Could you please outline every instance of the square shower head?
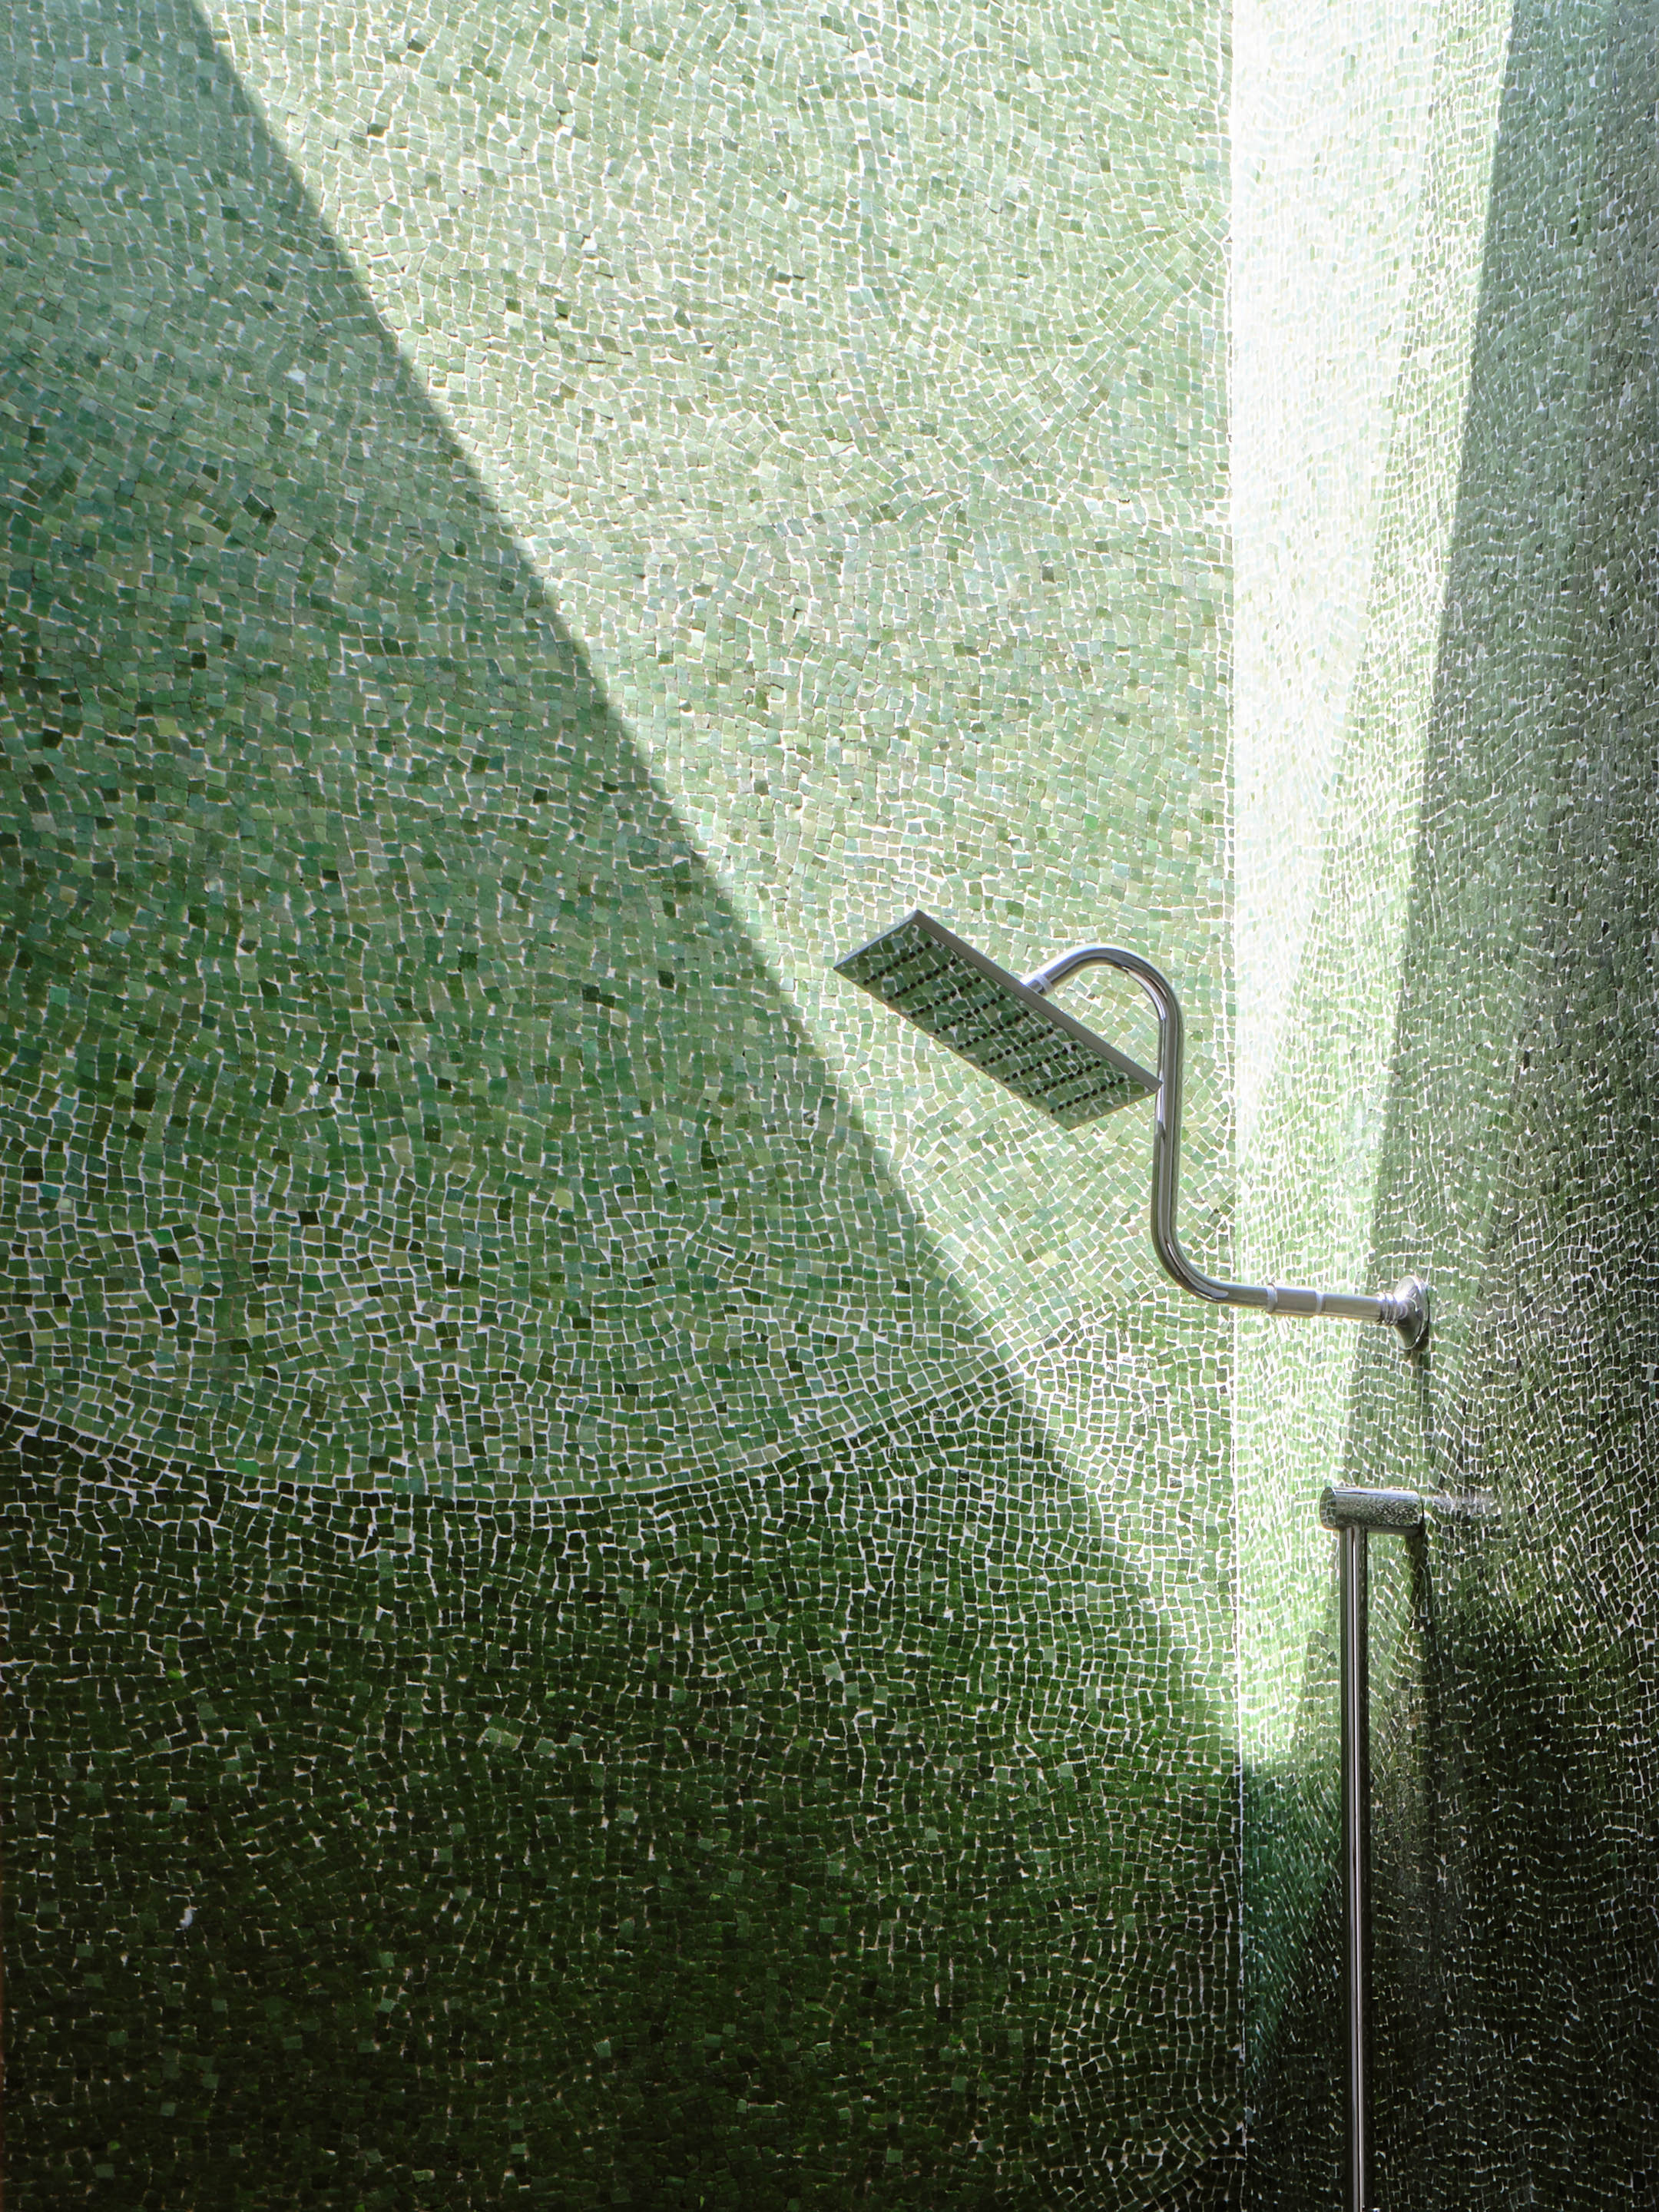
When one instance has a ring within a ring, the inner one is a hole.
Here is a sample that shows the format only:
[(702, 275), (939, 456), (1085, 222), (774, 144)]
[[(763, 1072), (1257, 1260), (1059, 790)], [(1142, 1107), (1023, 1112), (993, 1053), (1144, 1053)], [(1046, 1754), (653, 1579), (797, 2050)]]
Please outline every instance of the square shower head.
[(919, 909), (836, 964), (836, 972), (863, 987), (975, 1066), (1068, 1127), (1075, 1127), (1157, 1091), (1157, 1079)]

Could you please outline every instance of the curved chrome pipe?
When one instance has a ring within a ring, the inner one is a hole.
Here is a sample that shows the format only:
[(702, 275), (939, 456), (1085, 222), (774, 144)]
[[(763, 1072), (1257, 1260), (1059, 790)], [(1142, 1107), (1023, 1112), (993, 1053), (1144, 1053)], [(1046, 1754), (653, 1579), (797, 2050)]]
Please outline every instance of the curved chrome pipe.
[(1161, 1266), (1176, 1285), (1203, 1300), (1285, 1315), (1325, 1316), (1391, 1324), (1408, 1351), (1420, 1347), (1428, 1334), (1431, 1317), (1429, 1286), (1415, 1277), (1407, 1277), (1388, 1294), (1364, 1296), (1278, 1285), (1258, 1285), (1219, 1280), (1206, 1275), (1184, 1255), (1176, 1228), (1184, 1042), (1182, 1016), (1176, 990), (1163, 972), (1139, 954), (1117, 947), (1094, 944), (1057, 957), (1023, 980), (1027, 988), (1042, 996), (1085, 967), (1108, 965), (1133, 976), (1146, 991), (1159, 1017), (1159, 1045), (1151, 1206), (1151, 1239)]

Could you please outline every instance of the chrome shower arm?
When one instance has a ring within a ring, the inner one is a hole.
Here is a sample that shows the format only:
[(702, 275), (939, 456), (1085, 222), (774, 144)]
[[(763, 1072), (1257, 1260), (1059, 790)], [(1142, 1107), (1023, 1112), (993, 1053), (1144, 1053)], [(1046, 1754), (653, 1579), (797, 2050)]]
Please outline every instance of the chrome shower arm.
[(1176, 1285), (1208, 1302), (1288, 1315), (1324, 1315), (1395, 1326), (1407, 1350), (1422, 1345), (1430, 1327), (1428, 1286), (1414, 1277), (1405, 1278), (1390, 1293), (1367, 1296), (1279, 1285), (1258, 1285), (1219, 1280), (1206, 1274), (1184, 1255), (1176, 1227), (1184, 1041), (1182, 1010), (1173, 985), (1156, 966), (1133, 951), (1094, 944), (1060, 955), (1024, 979), (1026, 988), (1042, 996), (1079, 971), (1098, 964), (1115, 968), (1139, 981), (1158, 1014), (1159, 1042), (1151, 1202), (1151, 1237), (1158, 1261)]

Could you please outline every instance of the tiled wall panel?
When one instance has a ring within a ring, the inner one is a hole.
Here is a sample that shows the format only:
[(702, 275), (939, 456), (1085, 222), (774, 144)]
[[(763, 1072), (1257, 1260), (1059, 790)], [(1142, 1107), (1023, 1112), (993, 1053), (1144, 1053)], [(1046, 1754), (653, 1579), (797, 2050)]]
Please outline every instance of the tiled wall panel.
[(1234, 1847), (1224, 1734), (1145, 1587), (1015, 1397), (979, 1395), (743, 1484), (691, 1483), (620, 1504), (261, 1490), (13, 1431), (4, 1463), (9, 1495), (27, 1498), (32, 1598), (15, 1650), (37, 1690), (14, 1791), (13, 2062), (24, 2186), (45, 2201), (335, 2203), (764, 2203), (1092, 2202), (1106, 2183), (1143, 2202), (1219, 2195), (1215, 2034), (1229, 2014), (1206, 1926)]
[[(4, 22), (4, 1050), (0, 1097), (14, 1748), (6, 1821), (9, 2179), (24, 2205), (742, 2205), (1200, 2203), (1227, 2188), (1239, 2101), (1229, 1334), (1158, 1283), (1145, 1247), (1146, 1116), (1066, 1137), (882, 1018), (830, 962), (919, 898), (1017, 967), (1079, 937), (1121, 936), (1168, 962), (1190, 1010), (1189, 1239), (1218, 1266), (1228, 1252), (1224, 24), (1215, 11), (480, 7), (218, 9), (35, 0)], [(1145, 1012), (1077, 994), (1144, 1056)]]
[[(1438, 1296), (1432, 1351), (1413, 1370), (1385, 1345), (1363, 1344), (1329, 1386), (1296, 1343), (1241, 1341), (1241, 1516), (1255, 1521), (1244, 1572), (1253, 2205), (1310, 2209), (1336, 2201), (1340, 2147), (1334, 1603), (1329, 1546), (1312, 1524), (1321, 1482), (1404, 1480), (1436, 1496), (1422, 1546), (1377, 1543), (1377, 2202), (1391, 2208), (1651, 2205), (1655, 2197), (1656, 1677), (1650, 1535), (1655, 1470), (1654, 1004), (1655, 283), (1659, 272), (1651, 24), (1633, 9), (1520, 6), (1492, 38), (1464, 10), (1443, 21), (1442, 105), (1491, 116), (1485, 189), (1468, 194), (1480, 130), (1431, 145), (1376, 558), (1315, 901), (1261, 1127), (1243, 1167), (1248, 1240), (1343, 1243), (1361, 1221), (1360, 1265), (1424, 1267)], [(1398, 787), (1405, 754), (1413, 818), (1394, 939), (1378, 930), (1377, 802)], [(1389, 1054), (1370, 1096), (1335, 1066), (1345, 1036)], [(1450, 307), (1479, 245), (1460, 365)], [(1460, 385), (1453, 444), (1425, 431)]]

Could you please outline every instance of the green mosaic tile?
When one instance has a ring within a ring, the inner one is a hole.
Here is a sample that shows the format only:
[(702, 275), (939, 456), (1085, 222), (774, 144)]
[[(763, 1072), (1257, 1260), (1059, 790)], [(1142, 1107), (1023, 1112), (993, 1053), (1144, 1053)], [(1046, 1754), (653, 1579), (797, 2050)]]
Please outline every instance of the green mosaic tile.
[[(1377, 2202), (1425, 2211), (1467, 2203), (1606, 2207), (1654, 2203), (1653, 1631), (1648, 1552), (1656, 1354), (1651, 1224), (1655, 838), (1652, 757), (1655, 205), (1647, 134), (1656, 93), (1650, 24), (1624, 9), (1455, 8), (1415, 23), (1400, 112), (1422, 112), (1412, 192), (1389, 203), (1380, 186), (1401, 155), (1376, 122), (1381, 86), (1354, 94), (1364, 119), (1330, 136), (1334, 208), (1378, 193), (1392, 228), (1346, 244), (1357, 289), (1375, 256), (1374, 284), (1355, 337), (1392, 359), (1365, 571), (1322, 602), (1322, 621), (1352, 627), (1346, 675), (1311, 648), (1293, 679), (1309, 698), (1346, 686), (1321, 738), (1327, 783), (1300, 866), (1306, 913), (1275, 958), (1240, 980), (1240, 1060), (1254, 1057), (1258, 1119), (1241, 1146), (1241, 1243), (1292, 1270), (1423, 1268), (1436, 1284), (1436, 1339), (1414, 1372), (1370, 1344), (1240, 1334), (1238, 1441), (1251, 2142), (1248, 2202), (1296, 2212), (1338, 2201), (1340, 2164), (1334, 1613), (1330, 1547), (1314, 1522), (1320, 1482), (1406, 1480), (1437, 1496), (1423, 1548), (1377, 1545), (1376, 1920)], [(1286, 641), (1289, 579), (1319, 566), (1313, 498), (1279, 544), (1265, 508), (1239, 538), (1239, 614)], [(1262, 152), (1284, 162), (1279, 235), (1238, 250), (1269, 293), (1325, 234), (1316, 207), (1299, 236), (1291, 201), (1297, 154)], [(1241, 849), (1272, 850), (1273, 825), (1244, 820), (1292, 770), (1293, 744), (1258, 727), (1261, 781), (1239, 791)], [(1267, 882), (1240, 871), (1239, 899), (1267, 930)], [(1343, 432), (1360, 446), (1369, 362)], [(1338, 68), (1341, 40), (1305, 71)]]
[[(29, 0), (0, 27), (6, 252), (0, 411), (9, 541), (0, 665), (0, 1224), (18, 1749), (7, 1788), (8, 2154), (20, 2200), (106, 2206), (909, 2205), (1224, 2200), (1240, 2113), (1230, 1338), (1159, 1282), (1145, 1243), (1146, 1112), (1069, 1136), (884, 1020), (831, 963), (919, 899), (1013, 968), (1102, 933), (1146, 945), (1179, 976), (1189, 1017), (1191, 1244), (1216, 1266), (1229, 1246), (1224, 27), (1218, 14), (843, 16), (832, 9), (228, 7)], [(1079, 1014), (1148, 1053), (1142, 1022), (1077, 992)]]
[(26, 1523), (37, 1593), (15, 1650), (40, 1692), (14, 1799), (33, 1895), (56, 1901), (11, 1929), (13, 2051), (33, 2188), (57, 2201), (181, 2203), (202, 2191), (259, 2203), (610, 2203), (932, 2202), (1089, 2193), (1105, 2174), (1137, 2197), (1209, 2158), (1213, 1993), (1193, 1914), (1231, 1887), (1226, 1734), (1139, 1577), (1012, 1393), (993, 1407), (963, 1399), (753, 1485), (695, 1484), (618, 1504), (264, 1491), (143, 1462), (89, 1459), (55, 1433), (13, 1432), (5, 1459), (9, 1509)]

